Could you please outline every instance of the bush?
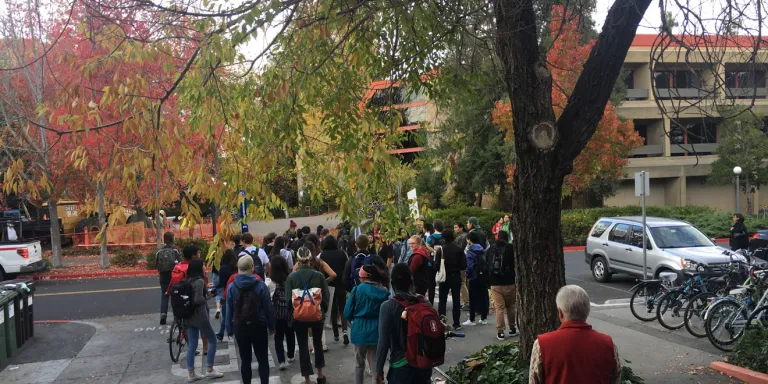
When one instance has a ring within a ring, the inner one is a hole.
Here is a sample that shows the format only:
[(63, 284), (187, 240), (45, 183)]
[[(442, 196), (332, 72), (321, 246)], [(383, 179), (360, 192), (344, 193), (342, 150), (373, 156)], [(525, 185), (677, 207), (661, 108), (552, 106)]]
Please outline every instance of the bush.
[(755, 329), (747, 331), (735, 347), (733, 352), (729, 356), (729, 363), (743, 367), (757, 372), (768, 373), (768, 345), (768, 329), (764, 328), (755, 328)]
[(149, 270), (155, 270), (156, 268), (156, 264), (155, 260), (156, 250), (151, 250), (145, 255), (146, 265), (146, 269)]
[[(468, 356), (467, 361), (449, 368), (447, 374), (459, 384), (527, 384), (529, 380), (529, 362), (520, 359), (518, 345), (515, 341), (506, 343), (488, 345), (477, 353)], [(635, 374), (629, 366), (629, 361), (625, 360), (622, 369), (622, 384), (644, 384), (644, 380)]]
[(178, 247), (181, 251), (186, 246), (190, 244), (195, 244), (200, 250), (200, 258), (204, 260), (208, 254), (211, 244), (207, 241), (203, 239), (198, 238), (194, 239), (184, 238), (178, 238), (174, 240), (174, 245)]
[(114, 252), (114, 256), (110, 258), (110, 263), (117, 266), (122, 267), (131, 267), (136, 266), (139, 262), (144, 257), (140, 251), (136, 250), (127, 250), (119, 249)]
[(504, 212), (483, 209), (478, 207), (461, 206), (442, 209), (432, 210), (427, 218), (429, 223), (436, 219), (441, 219), (445, 224), (447, 228), (453, 228), (453, 222), (460, 222), (466, 224), (469, 217), (477, 217), (481, 228), (485, 231), (489, 233), (492, 227), (499, 218), (505, 216)]

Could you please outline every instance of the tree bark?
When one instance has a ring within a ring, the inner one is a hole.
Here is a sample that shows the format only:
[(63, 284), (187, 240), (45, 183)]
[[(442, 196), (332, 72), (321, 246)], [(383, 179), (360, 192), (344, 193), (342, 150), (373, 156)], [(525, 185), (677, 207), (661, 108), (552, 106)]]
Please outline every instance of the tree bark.
[(158, 172), (156, 179), (156, 192), (155, 190), (156, 198), (156, 205), (154, 217), (155, 221), (156, 237), (157, 247), (159, 248), (163, 246), (163, 236), (164, 224), (162, 221), (160, 214), (160, 195), (161, 191), (160, 180), (160, 176)]
[(563, 178), (572, 171), (573, 161), (592, 136), (601, 117), (637, 28), (650, 0), (617, 0), (609, 11), (603, 30), (565, 107), (560, 119), (556, 120), (552, 105), (552, 76), (546, 64), (545, 53), (540, 50), (533, 0), (493, 0), (496, 20), (496, 50), (502, 61), (505, 81), (510, 96), (515, 130), (516, 168), (514, 176), (512, 229), (515, 239), (514, 244), (521, 332), (520, 349), (522, 360), (529, 360), (532, 345), (538, 335), (555, 330), (560, 325), (554, 298), (565, 282), (561, 220)]
[(63, 267), (62, 255), (61, 239), (59, 221), (57, 209), (57, 200), (49, 196), (48, 203), (49, 216), (51, 224), (50, 228), (51, 234), (52, 258), (52, 263), (54, 267)]
[(106, 222), (105, 207), (105, 185), (100, 179), (97, 183), (97, 190), (98, 204), (97, 209), (99, 222), (99, 226), (102, 232), (100, 234), (101, 239), (100, 244), (100, 268), (106, 269), (109, 265), (107, 249), (107, 232), (105, 226)]

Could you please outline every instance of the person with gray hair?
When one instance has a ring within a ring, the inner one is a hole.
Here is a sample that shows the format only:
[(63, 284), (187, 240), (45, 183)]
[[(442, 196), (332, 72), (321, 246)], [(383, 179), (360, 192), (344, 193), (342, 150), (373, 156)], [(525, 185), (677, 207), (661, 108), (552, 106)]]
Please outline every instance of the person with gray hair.
[(529, 384), (617, 384), (621, 382), (621, 365), (617, 349), (610, 336), (594, 331), (590, 325), (586, 323), (590, 310), (589, 296), (584, 289), (576, 285), (566, 285), (559, 290), (556, 296), (556, 303), (561, 327), (555, 331), (539, 335), (532, 348), (529, 375)]

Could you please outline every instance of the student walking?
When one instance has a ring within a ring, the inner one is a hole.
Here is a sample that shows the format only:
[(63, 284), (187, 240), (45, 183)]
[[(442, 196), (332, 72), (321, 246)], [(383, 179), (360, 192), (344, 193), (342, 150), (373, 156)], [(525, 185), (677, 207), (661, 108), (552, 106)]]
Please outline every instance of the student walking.
[[(295, 333), (293, 327), (293, 322), (292, 309), (290, 306), (290, 300), (286, 293), (285, 283), (287, 278), (291, 271), (288, 267), (288, 262), (279, 254), (274, 256), (270, 259), (271, 269), (271, 279), (276, 285), (275, 291), (272, 297), (272, 305), (275, 312), (276, 322), (276, 332), (274, 336), (275, 348), (280, 370), (285, 370), (289, 365), (293, 363), (295, 354)], [(284, 339), (287, 346), (287, 352), (284, 348), (283, 343)], [(286, 353), (287, 355), (287, 364), (286, 361)]]
[[(217, 343), (214, 331), (210, 323), (207, 304), (206, 287), (203, 277), (204, 272), (203, 268), (204, 262), (199, 259), (199, 249), (194, 245), (187, 245), (184, 250), (185, 255), (190, 253), (197, 254), (198, 258), (191, 260), (188, 267), (185, 282), (189, 284), (194, 291), (192, 303), (195, 305), (194, 313), (189, 317), (182, 319), (186, 327), (189, 341), (186, 357), (187, 368), (189, 374), (188, 381), (193, 382), (205, 378), (213, 379), (223, 377), (223, 374), (214, 370), (214, 363), (216, 352)], [(201, 332), (208, 341), (207, 362), (207, 370), (204, 376), (197, 375), (195, 371), (195, 354), (199, 337)]]
[(173, 245), (174, 241), (174, 234), (171, 232), (166, 232), (163, 236), (164, 246), (158, 250), (155, 256), (155, 264), (157, 268), (161, 290), (161, 314), (160, 325), (166, 325), (166, 322), (169, 302), (169, 298), (166, 294), (172, 279), (172, 272), (181, 257), (179, 249)]
[(241, 369), (241, 377), (244, 384), (250, 384), (252, 377), (251, 363), (254, 353), (258, 362), (260, 380), (261, 384), (269, 384), (268, 334), (275, 334), (275, 317), (272, 307), (268, 287), (254, 275), (254, 262), (250, 256), (242, 256), (238, 262), (238, 273), (234, 281), (228, 288), (226, 311), (228, 322), (228, 335), (234, 334), (238, 346)]
[(452, 297), (453, 303), (452, 309), (453, 326), (456, 330), (461, 328), (460, 316), (461, 312), (460, 301), (460, 295), (462, 284), (462, 272), (467, 266), (466, 257), (462, 248), (454, 242), (454, 233), (450, 230), (445, 230), (443, 234), (444, 243), (439, 252), (436, 250), (436, 267), (440, 268), (441, 263), (445, 264), (446, 277), (444, 282), (440, 283), (439, 288), (439, 296), (438, 313), (442, 316), (446, 315), (446, 307), (449, 291)]
[(288, 239), (282, 236), (276, 238), (269, 254), (270, 264), (275, 256), (279, 255), (285, 259), (289, 268), (289, 271), (293, 269), (294, 264), (293, 259), (293, 255), (290, 249), (288, 249)]
[(248, 255), (254, 260), (254, 273), (260, 276), (261, 280), (265, 282), (266, 276), (270, 275), (270, 268), (269, 259), (266, 252), (264, 250), (257, 247), (253, 244), (254, 240), (252, 233), (246, 233), (242, 235), (242, 241), (244, 244), (244, 248), (238, 256), (238, 258)]
[(216, 286), (216, 303), (217, 307), (216, 318), (220, 318), (220, 329), (217, 335), (218, 340), (222, 342), (226, 327), (226, 300), (222, 301), (223, 293), (228, 287), (228, 283), (231, 277), (237, 273), (237, 257), (233, 249), (227, 249), (222, 256), (220, 261), (219, 276), (219, 280)]
[(426, 295), (431, 285), (434, 284), (434, 278), (432, 262), (424, 240), (419, 235), (414, 235), (409, 240), (408, 244), (413, 253), (410, 259), (409, 264), (414, 281), (415, 292), (420, 295)]
[(379, 314), (381, 305), (389, 299), (389, 292), (381, 283), (388, 280), (386, 271), (373, 265), (365, 265), (359, 271), (361, 284), (353, 288), (344, 310), (344, 315), (352, 324), (351, 334), (356, 356), (355, 379), (355, 384), (363, 384), (367, 360), (368, 366), (373, 367), (375, 351), (379, 342)]
[(476, 326), (475, 319), (476, 314), (480, 314), (480, 320), (479, 322), (482, 326), (487, 324), (487, 318), (489, 310), (489, 298), (487, 286), (485, 264), (485, 252), (481, 245), (482, 237), (479, 231), (471, 231), (468, 235), (468, 249), (466, 253), (466, 259), (467, 263), (466, 276), (469, 283), (470, 309), (469, 319), (462, 324), (466, 326)]
[[(516, 287), (515, 282), (516, 276), (514, 266), (514, 251), (511, 244), (508, 243), (509, 239), (509, 233), (503, 230), (499, 232), (498, 240), (488, 250), (487, 264), (488, 278), (491, 288), (490, 290), (494, 305), (496, 318), (497, 340), (505, 340), (505, 326), (508, 325), (509, 329), (509, 337), (517, 336), (516, 321)], [(507, 323), (505, 323), (505, 311)]]
[(302, 376), (304, 376), (306, 384), (310, 384), (310, 377), (313, 373), (308, 343), (309, 331), (313, 331), (313, 343), (315, 351), (315, 362), (314, 366), (317, 370), (317, 384), (326, 384), (326, 379), (322, 371), (325, 365), (324, 355), (322, 347), (323, 320), (328, 309), (328, 304), (330, 297), (326, 280), (323, 275), (315, 270), (311, 264), (315, 257), (307, 247), (300, 247), (297, 253), (297, 270), (289, 275), (285, 284), (286, 296), (292, 297), (294, 324), (299, 350), (299, 358)]
[[(347, 292), (343, 285), (342, 279), (338, 277), (329, 283), (329, 286), (334, 288), (333, 298), (331, 306), (331, 321), (334, 337), (334, 342), (338, 343), (340, 341), (339, 336), (339, 321), (343, 334), (343, 341), (344, 345), (348, 345), (350, 341), (347, 331), (347, 321), (344, 316), (343, 312), (346, 305), (346, 300)], [(323, 250), (319, 258), (326, 263), (338, 276), (342, 275), (348, 259), (344, 251), (340, 250), (334, 236), (328, 235), (323, 240)]]

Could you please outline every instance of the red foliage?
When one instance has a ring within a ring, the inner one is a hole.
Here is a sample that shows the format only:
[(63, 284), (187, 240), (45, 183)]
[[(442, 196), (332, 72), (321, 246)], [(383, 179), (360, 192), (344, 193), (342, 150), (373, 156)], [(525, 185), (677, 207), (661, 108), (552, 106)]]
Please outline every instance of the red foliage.
[[(632, 121), (622, 121), (618, 118), (615, 108), (608, 103), (594, 134), (586, 146), (575, 160), (573, 172), (565, 178), (564, 194), (583, 191), (588, 187), (590, 181), (599, 176), (604, 179), (611, 179), (620, 177), (627, 158), (631, 155), (633, 149), (643, 146), (642, 140), (635, 130)], [(552, 10), (552, 20), (550, 24), (550, 35), (554, 41), (547, 56), (547, 62), (553, 78), (552, 103), (556, 118), (559, 118), (578, 79), (595, 41), (581, 44), (582, 36), (578, 29), (578, 20), (565, 12), (563, 6), (554, 6)], [(498, 101), (492, 113), (493, 122), (505, 131), (508, 141), (514, 137), (513, 121), (510, 101)], [(514, 165), (507, 167), (510, 182), (514, 171)]]

